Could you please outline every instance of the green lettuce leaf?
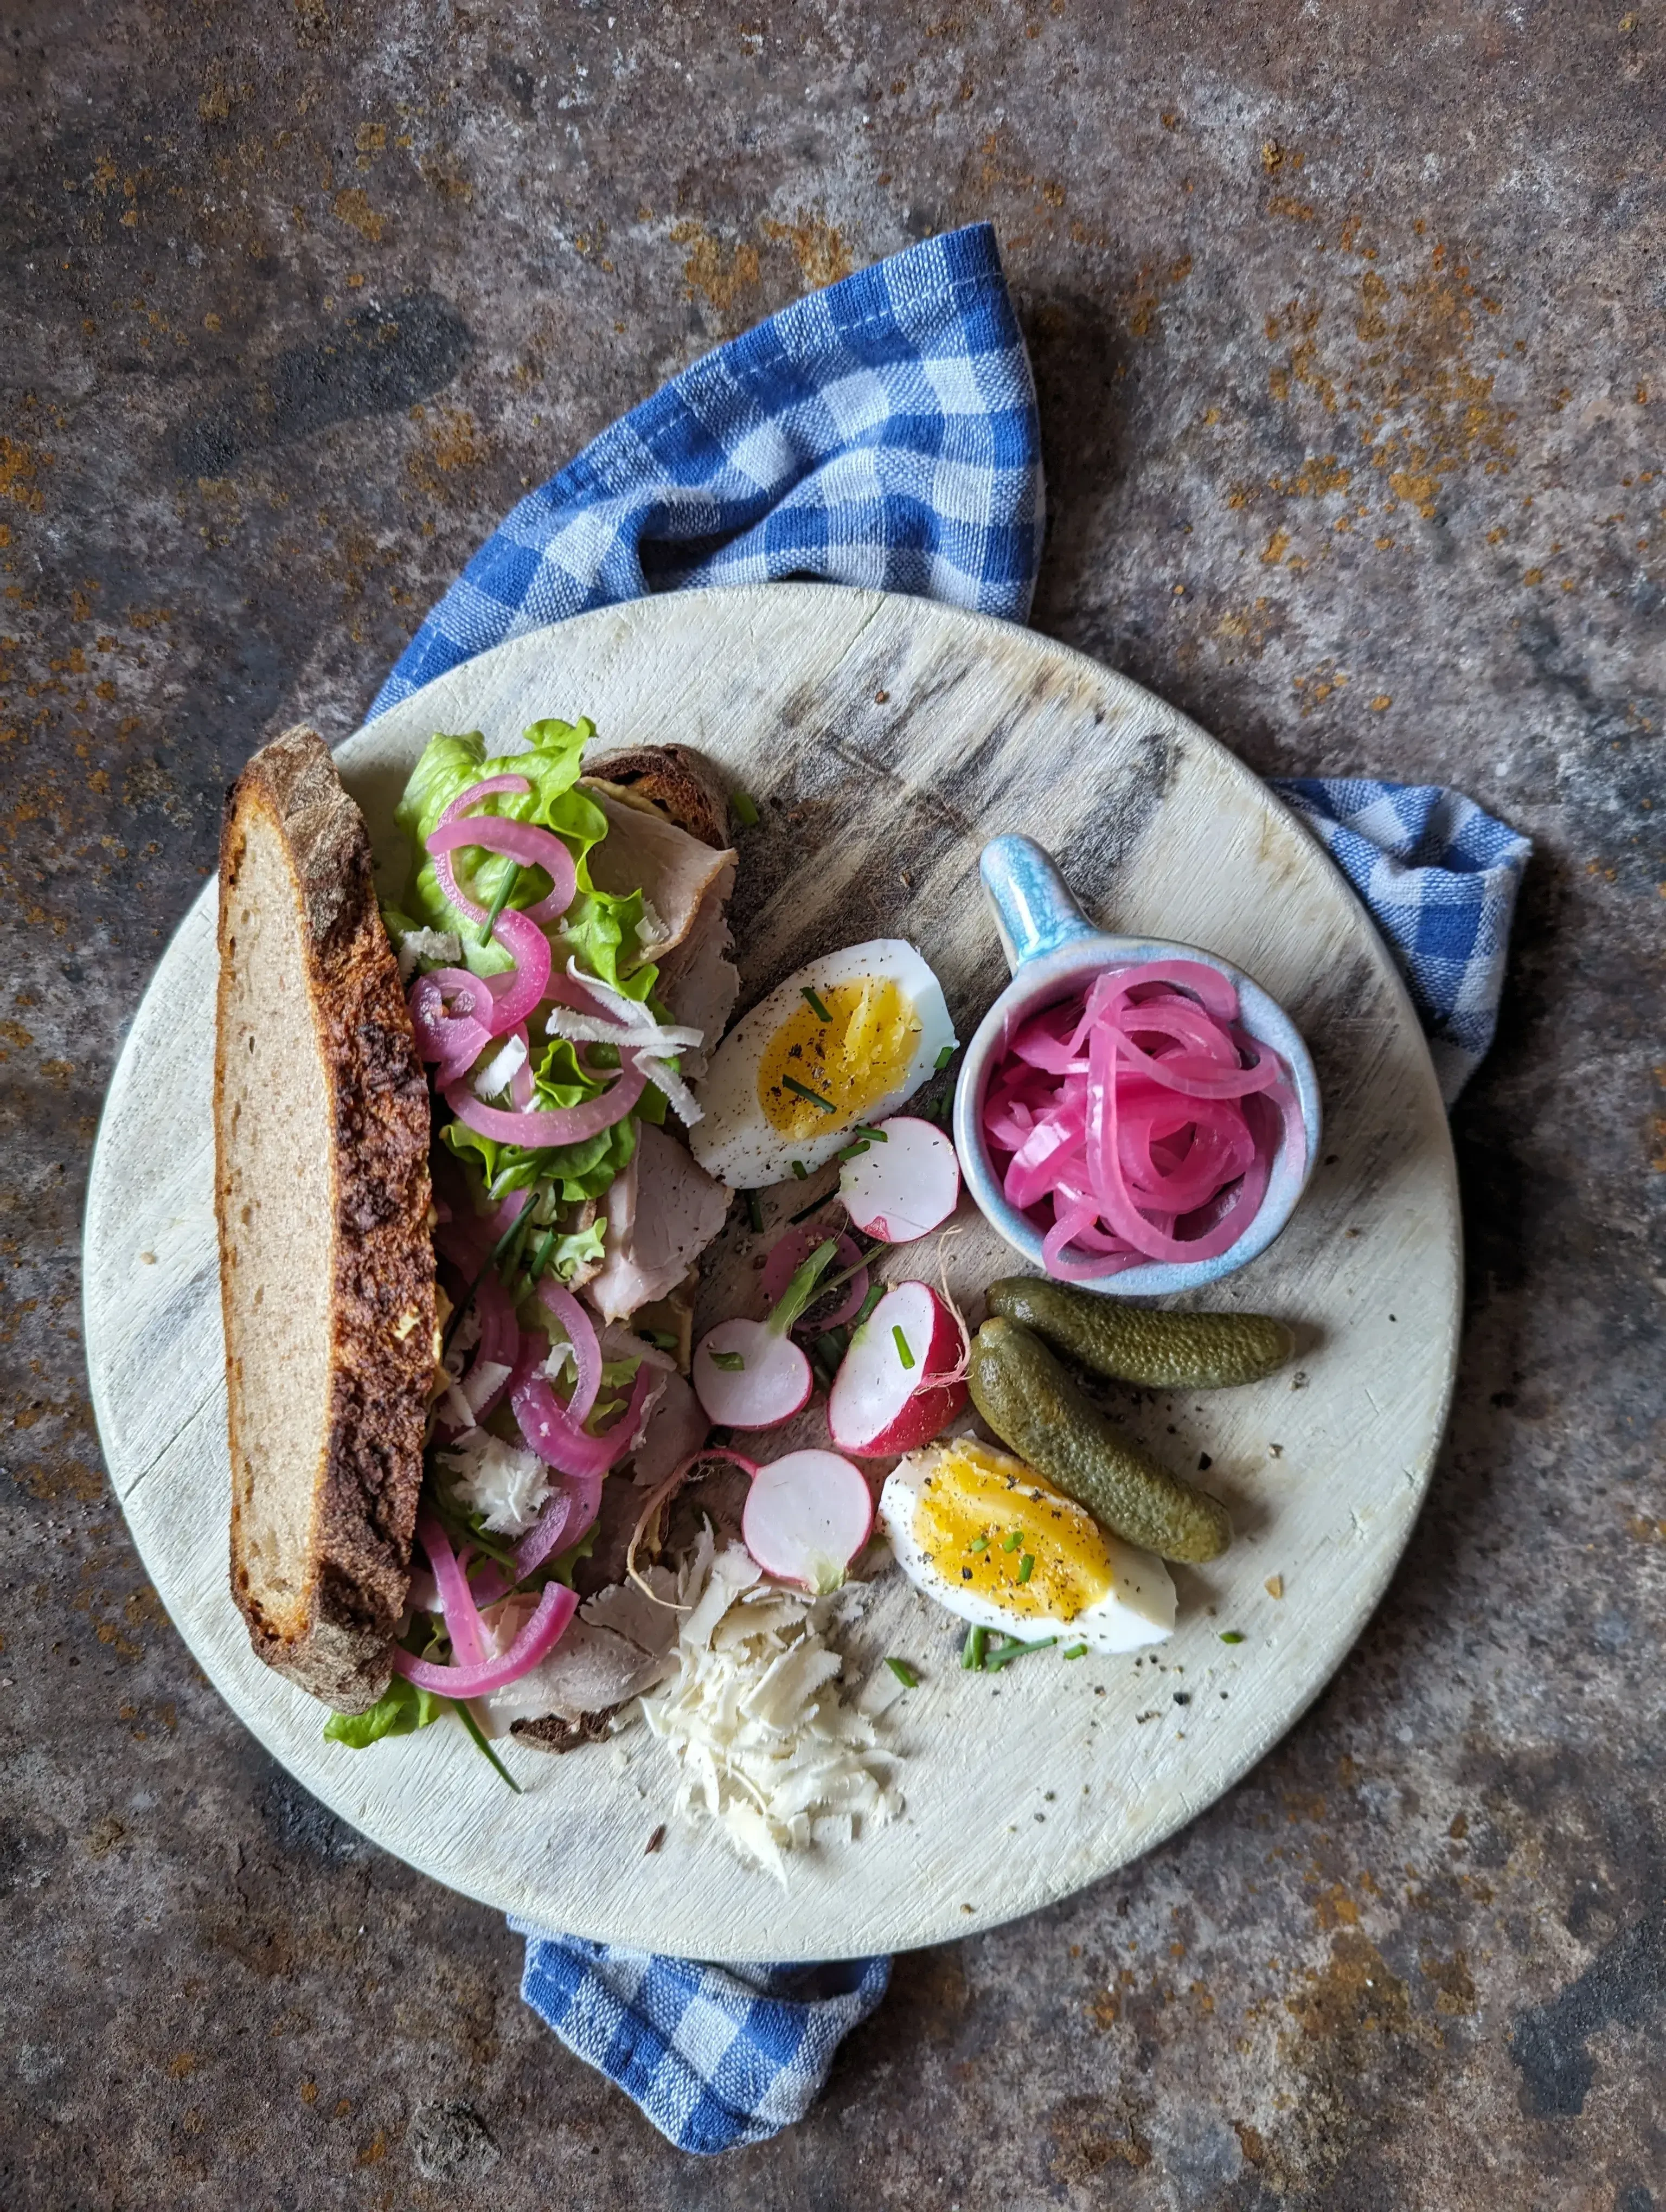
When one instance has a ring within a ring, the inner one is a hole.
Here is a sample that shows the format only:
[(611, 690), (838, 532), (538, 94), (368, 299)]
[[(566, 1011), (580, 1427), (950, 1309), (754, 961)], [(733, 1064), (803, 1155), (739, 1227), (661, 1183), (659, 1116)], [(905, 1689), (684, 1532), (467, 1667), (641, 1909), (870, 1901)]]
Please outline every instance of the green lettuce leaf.
[[(591, 884), (586, 855), (608, 832), (605, 813), (576, 786), (584, 746), (595, 732), (583, 717), (576, 725), (552, 719), (532, 724), (525, 732), (531, 748), (526, 754), (487, 757), (481, 733), (438, 734), (429, 741), (410, 775), (395, 817), (411, 842), (416, 872), (401, 901), (402, 910), (420, 915), (424, 926), (458, 931), (467, 965), (478, 975), (502, 972), (514, 963), (499, 945), (478, 943), (478, 924), (471, 926), (447, 899), (423, 845), (447, 806), (472, 783), (502, 773), (523, 776), (532, 787), (525, 793), (496, 793), (482, 803), (482, 813), (543, 825), (563, 838), (577, 866), (578, 893), (569, 911), (564, 945), (599, 977), (629, 997), (646, 999), (657, 973), (636, 962), (643, 908), (640, 891), (618, 897)], [(465, 895), (487, 908), (515, 865), (509, 858), (465, 850), (453, 857), (459, 884)], [(548, 893), (550, 880), (541, 868), (523, 869), (508, 902), (518, 908), (532, 905)]]
[(402, 1675), (395, 1674), (380, 1699), (367, 1711), (351, 1715), (332, 1712), (324, 1727), (325, 1738), (361, 1749), (386, 1736), (412, 1733), (441, 1717), (447, 1701), (433, 1692), (418, 1687)]
[(445, 1124), (441, 1139), (459, 1158), (478, 1168), (484, 1184), (498, 1200), (548, 1178), (562, 1204), (576, 1204), (602, 1197), (617, 1174), (629, 1165), (635, 1147), (635, 1120), (629, 1115), (611, 1127), (581, 1143), (558, 1147), (531, 1149), (501, 1142), (479, 1134), (455, 1119)]

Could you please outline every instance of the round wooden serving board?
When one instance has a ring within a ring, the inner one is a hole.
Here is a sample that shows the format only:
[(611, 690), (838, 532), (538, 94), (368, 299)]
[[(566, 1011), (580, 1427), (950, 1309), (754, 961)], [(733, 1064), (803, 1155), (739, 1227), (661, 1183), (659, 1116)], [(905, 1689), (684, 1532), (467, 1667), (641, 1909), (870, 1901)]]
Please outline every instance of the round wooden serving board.
[[(939, 975), (964, 1041), (1006, 977), (976, 865), (987, 837), (1024, 830), (1046, 845), (1100, 925), (1211, 947), (1251, 973), (1291, 1011), (1316, 1060), (1327, 1114), (1323, 1161), (1292, 1225), (1269, 1252), (1201, 1302), (1280, 1313), (1301, 1333), (1296, 1370), (1250, 1389), (1128, 1402), (1129, 1423), (1184, 1472), (1205, 1453), (1240, 1534), (1221, 1562), (1177, 1574), (1182, 1614), (1174, 1638), (1146, 1660), (1037, 1656), (988, 1678), (959, 1670), (959, 1626), (886, 1571), (847, 1644), (847, 1691), (879, 1709), (907, 1809), (892, 1825), (795, 1861), (786, 1895), (709, 1826), (644, 1847), (672, 1808), (676, 1774), (643, 1729), (561, 1758), (508, 1747), (524, 1795), (508, 1793), (454, 1724), (356, 1752), (323, 1741), (321, 1708), (255, 1662), (227, 1587), (228, 1471), (212, 1186), (213, 886), (182, 924), (138, 1012), (112, 1082), (93, 1170), (85, 1238), (86, 1328), (94, 1401), (110, 1475), (161, 1601), (212, 1681), (271, 1752), (331, 1808), (392, 1852), (463, 1893), (549, 1927), (706, 1959), (812, 1959), (937, 1942), (1028, 1911), (1119, 1867), (1205, 1808), (1266, 1751), (1325, 1684), (1381, 1597), (1423, 1498), (1452, 1387), (1461, 1257), (1452, 1152), (1429, 1057), (1406, 993), (1371, 927), (1332, 864), (1253, 775), (1193, 723), (1134, 684), (1030, 631), (913, 599), (810, 585), (651, 598), (525, 635), (451, 672), (349, 741), (337, 757), (380, 850), (397, 853), (391, 812), (409, 769), (431, 732), (478, 728), (502, 751), (538, 716), (591, 714), (606, 748), (676, 738), (697, 747), (763, 806), (760, 825), (744, 834), (734, 915), (745, 1006), (818, 951), (882, 935), (912, 939)], [(951, 1285), (969, 1304), (1012, 1257), (963, 1206), (963, 1234), (941, 1243)], [(708, 1273), (708, 1305), (751, 1275), (757, 1248), (738, 1206)], [(893, 1255), (891, 1274), (936, 1274), (937, 1238)], [(879, 1662), (906, 1655), (921, 1684), (905, 1693)], [(800, 1188), (765, 1200), (771, 1230), (804, 1196)]]

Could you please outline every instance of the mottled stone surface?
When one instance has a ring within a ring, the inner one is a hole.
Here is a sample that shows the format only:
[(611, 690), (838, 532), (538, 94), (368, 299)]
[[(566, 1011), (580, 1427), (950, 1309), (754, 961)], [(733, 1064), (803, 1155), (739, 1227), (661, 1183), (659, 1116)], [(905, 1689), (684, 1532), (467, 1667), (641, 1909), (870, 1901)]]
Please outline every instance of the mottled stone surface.
[[(0, 418), (0, 902), (5, 1265), (0, 2197), (9, 2208), (933, 2207), (1641, 2212), (1666, 2204), (1666, 1832), (1658, 1626), (1666, 1565), (1658, 1215), (1666, 1153), (1661, 1008), (1663, 442), (1660, 9), (1590, 4), (998, 5), (581, 6), (14, 1), (1, 27), (5, 403)], [(890, 2002), (847, 2046), (814, 2118), (777, 2142), (708, 2165), (679, 2157), (520, 2007), (516, 1943), (497, 1922), (366, 1846), (303, 1796), (220, 1707), (157, 1610), (101, 1479), (77, 1339), (77, 1217), (95, 1118), (125, 1019), (211, 859), (221, 788), (263, 733), (302, 714), (344, 736), (425, 606), (506, 505), (669, 372), (799, 291), (936, 228), (987, 214), (999, 224), (1042, 393), (1054, 516), (1037, 622), (1170, 695), (1266, 770), (1354, 769), (1459, 781), (1538, 839), (1499, 1046), (1457, 1114), (1472, 1279), (1456, 1413), (1427, 1511), (1387, 1602), (1331, 1690), (1256, 1775), (1162, 1852), (1035, 1922), (899, 1962)]]

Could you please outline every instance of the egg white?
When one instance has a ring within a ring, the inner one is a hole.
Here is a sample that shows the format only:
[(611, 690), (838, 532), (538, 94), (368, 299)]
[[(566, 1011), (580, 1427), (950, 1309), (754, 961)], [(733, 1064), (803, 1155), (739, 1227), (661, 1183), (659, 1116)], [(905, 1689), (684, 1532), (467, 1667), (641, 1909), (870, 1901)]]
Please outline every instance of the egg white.
[[(812, 1172), (838, 1152), (855, 1123), (876, 1121), (902, 1106), (929, 1078), (943, 1049), (957, 1042), (940, 985), (918, 951), (903, 940), (875, 940), (830, 952), (795, 971), (760, 1001), (723, 1040), (696, 1091), (703, 1117), (690, 1132), (690, 1149), (702, 1168), (730, 1189), (763, 1188), (790, 1177), (794, 1160)], [(772, 1127), (758, 1099), (759, 1066), (776, 1031), (798, 1009), (806, 988), (818, 992), (886, 977), (894, 981), (920, 1024), (919, 1032), (900, 1083), (851, 1113), (828, 1114), (813, 1137), (788, 1137)]]
[(1029, 1643), (1054, 1635), (1065, 1643), (1085, 1643), (1096, 1651), (1115, 1655), (1165, 1640), (1172, 1632), (1176, 1613), (1174, 1585), (1164, 1561), (1102, 1532), (1112, 1570), (1110, 1590), (1067, 1620), (1041, 1613), (1017, 1613), (990, 1595), (971, 1591), (943, 1571), (919, 1544), (914, 1530), (915, 1511), (923, 1487), (946, 1449), (935, 1444), (907, 1455), (886, 1478), (878, 1512), (898, 1563), (909, 1581), (922, 1594), (970, 1625), (1000, 1631)]

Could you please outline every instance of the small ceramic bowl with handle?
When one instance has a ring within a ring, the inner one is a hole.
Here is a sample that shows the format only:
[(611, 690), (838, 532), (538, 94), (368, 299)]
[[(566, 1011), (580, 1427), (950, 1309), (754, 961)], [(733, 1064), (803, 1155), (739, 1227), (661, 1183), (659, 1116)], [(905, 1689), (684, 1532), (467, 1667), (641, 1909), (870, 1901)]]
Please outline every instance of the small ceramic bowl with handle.
[(1255, 1040), (1269, 1047), (1290, 1071), (1305, 1139), (1299, 1154), (1287, 1134), (1280, 1138), (1262, 1200), (1236, 1242), (1215, 1257), (1193, 1261), (1144, 1261), (1098, 1277), (1071, 1275), (1086, 1289), (1118, 1297), (1152, 1297), (1195, 1290), (1235, 1272), (1267, 1249), (1291, 1218), (1317, 1158), (1321, 1133), (1321, 1103), (1311, 1058), (1289, 1016), (1254, 980), (1212, 952), (1176, 943), (1106, 934), (1096, 929), (1079, 906), (1049, 855), (1029, 837), (1007, 835), (984, 847), (981, 874), (994, 908), (1012, 979), (983, 1019), (968, 1048), (956, 1094), (953, 1131), (963, 1176), (978, 1207), (998, 1232), (1037, 1269), (1043, 1269), (1043, 1231), (1006, 1200), (983, 1132), (984, 1107), (991, 1082), (1022, 1025), (1049, 1007), (1084, 993), (1100, 973), (1174, 960), (1201, 962), (1230, 980), (1238, 993), (1240, 1024)]

